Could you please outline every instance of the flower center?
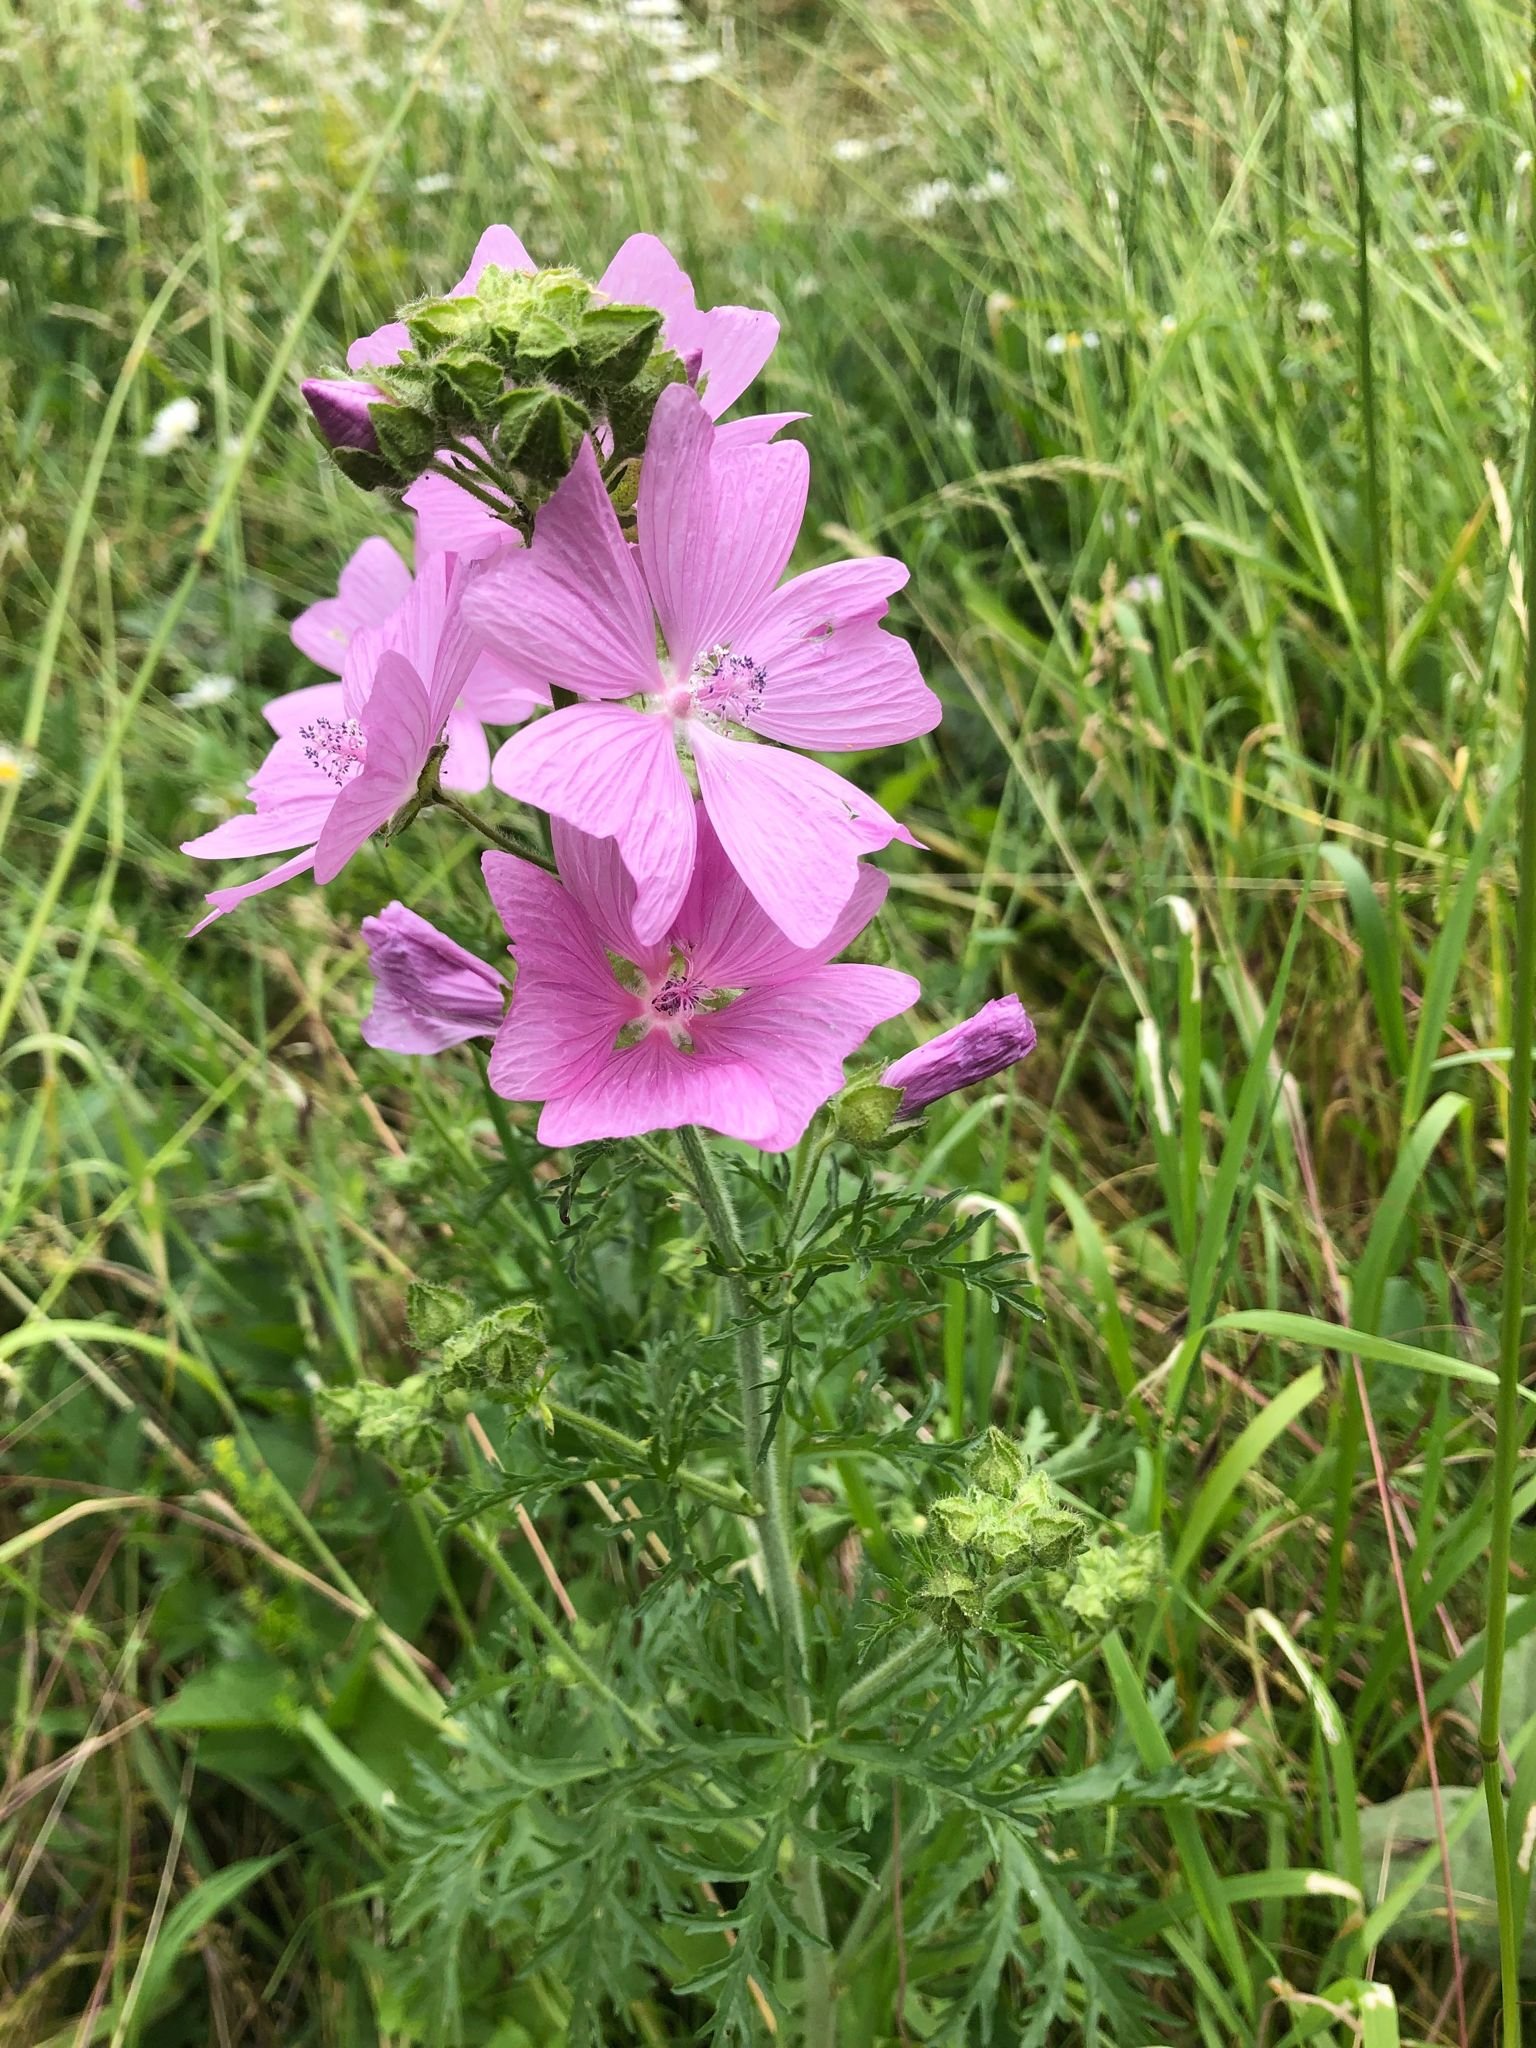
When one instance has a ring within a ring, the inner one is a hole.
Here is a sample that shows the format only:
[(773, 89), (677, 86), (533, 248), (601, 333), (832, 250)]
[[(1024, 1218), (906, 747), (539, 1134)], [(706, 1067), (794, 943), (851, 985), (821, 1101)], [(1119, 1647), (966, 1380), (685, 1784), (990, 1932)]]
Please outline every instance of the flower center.
[(692, 710), (717, 731), (732, 725), (746, 725), (760, 706), (768, 680), (766, 669), (749, 656), (733, 654), (726, 644), (718, 644), (699, 656), (690, 670), (685, 689)]
[(363, 770), (366, 751), (366, 740), (360, 723), (352, 717), (338, 721), (320, 717), (300, 728), (306, 759), (339, 787), (344, 786)]
[(690, 1027), (696, 1014), (717, 1012), (728, 1006), (743, 991), (713, 987), (696, 975), (681, 948), (674, 948), (663, 973), (647, 975), (630, 962), (608, 955), (616, 979), (634, 996), (636, 1012), (617, 1034), (616, 1045), (620, 1050), (635, 1046), (654, 1033), (665, 1034), (679, 1051), (692, 1052), (694, 1048)]

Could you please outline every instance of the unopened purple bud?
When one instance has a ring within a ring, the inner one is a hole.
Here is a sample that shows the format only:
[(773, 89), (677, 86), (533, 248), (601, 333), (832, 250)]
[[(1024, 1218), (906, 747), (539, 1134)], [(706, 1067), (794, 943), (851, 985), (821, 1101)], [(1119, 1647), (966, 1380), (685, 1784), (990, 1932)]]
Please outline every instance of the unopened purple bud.
[(370, 410), (372, 404), (386, 398), (386, 394), (370, 383), (341, 379), (308, 379), (301, 384), (301, 391), (323, 436), (332, 447), (377, 454), (379, 445)]
[(914, 1117), (938, 1098), (983, 1081), (1026, 1057), (1036, 1047), (1036, 1028), (1016, 995), (1011, 995), (987, 1003), (979, 1012), (894, 1062), (881, 1076), (882, 1085), (903, 1090), (899, 1113), (902, 1118)]
[(362, 931), (369, 948), (375, 984), (375, 1003), (361, 1027), (364, 1041), (376, 1049), (413, 1054), (435, 1053), (479, 1036), (493, 1036), (502, 1022), (508, 989), (503, 976), (397, 900), (362, 922)]

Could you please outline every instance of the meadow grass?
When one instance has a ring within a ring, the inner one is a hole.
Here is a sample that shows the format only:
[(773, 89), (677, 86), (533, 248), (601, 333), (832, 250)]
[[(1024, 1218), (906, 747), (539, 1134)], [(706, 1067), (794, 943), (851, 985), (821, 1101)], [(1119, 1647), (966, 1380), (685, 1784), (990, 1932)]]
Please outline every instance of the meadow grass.
[[(1012, 1900), (1019, 1941), (997, 1960), (944, 1933), (960, 1851), (912, 1784), (881, 1883), (833, 1886), (833, 1969), (851, 2041), (1483, 2042), (1498, 2038), (1490, 1857), (1476, 1800), (1485, 1566), (1499, 1485), (1515, 1506), (1500, 1775), (1518, 1843), (1536, 1788), (1527, 1465), (1492, 1470), (1513, 1029), (1516, 783), (1529, 595), (1517, 535), (1524, 485), (1530, 105), (1521, 20), (1494, 0), (1360, 11), (1355, 80), (1346, 6), (851, 1), (687, 12), (537, 6), (45, 4), (4, 13), (3, 565), (0, 1282), (0, 1633), (9, 1730), (0, 1817), (0, 2016), (16, 2043), (416, 2042), (421, 1901), (385, 1906), (389, 1822), (463, 1689), (494, 1682), (493, 1622), (609, 1697), (634, 1571), (590, 1489), (546, 1485), (532, 1504), (550, 1568), (334, 1447), (313, 1390), (405, 1370), (404, 1282), (441, 1262), (448, 1232), (558, 1277), (559, 1251), (496, 1199), (474, 1066), (416, 1068), (362, 1047), (359, 919), (396, 891), (492, 951), (470, 836), (448, 821), (187, 942), (205, 879), (174, 848), (240, 800), (266, 695), (307, 679), (285, 627), (388, 511), (341, 482), (305, 430), (296, 384), (416, 289), (448, 280), (488, 219), (591, 271), (638, 226), (672, 239), (710, 301), (771, 304), (785, 324), (761, 400), (811, 415), (810, 562), (850, 548), (899, 553), (913, 570), (899, 613), (947, 710), (939, 733), (879, 763), (876, 793), (911, 817), (929, 853), (890, 857), (892, 956), (923, 976), (922, 1032), (1015, 989), (1041, 1026), (1036, 1058), (981, 1097), (942, 1106), (916, 1143), (916, 1179), (985, 1206), (975, 1250), (1026, 1249), (1045, 1322), (992, 1315), (960, 1284), (891, 1343), (893, 1383), (945, 1438), (999, 1424), (1063, 1447), (1076, 1494), (1167, 1548), (1161, 1588), (1053, 1693), (1046, 1754), (1065, 1776), (1116, 1750), (1210, 1776), (1210, 1803), (1108, 1809), (1079, 1923), (1130, 1950), (1159, 2031), (1124, 2034), (1091, 2006), (1027, 2031), (1061, 1935), (1015, 1872), (979, 1866), (965, 1882)], [(904, 1530), (888, 1476), (827, 1453), (799, 1471), (827, 1520), (826, 1579), (889, 1556)], [(577, 2040), (570, 1986), (533, 1956), (476, 2042)], [(696, 2039), (709, 2004), (638, 1968), (611, 2040)], [(158, 407), (191, 394), (201, 429), (168, 456), (139, 452)], [(1384, 1854), (1379, 1808), (1421, 1793), (1413, 1853)], [(462, 1210), (422, 1194), (418, 1158), (454, 1164)], [(1365, 170), (1370, 379), (1362, 374), (1359, 172)], [(662, 1509), (637, 1485), (642, 1540)], [(520, 1111), (505, 1156), (532, 1156)]]

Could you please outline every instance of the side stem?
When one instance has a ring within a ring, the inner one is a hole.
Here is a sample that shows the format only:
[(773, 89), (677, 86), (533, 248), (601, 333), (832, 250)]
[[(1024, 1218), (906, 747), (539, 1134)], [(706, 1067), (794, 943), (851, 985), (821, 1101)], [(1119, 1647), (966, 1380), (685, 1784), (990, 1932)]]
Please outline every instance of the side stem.
[[(679, 1135), (688, 1170), (716, 1247), (727, 1268), (727, 1289), (732, 1313), (738, 1319), (737, 1349), (741, 1388), (743, 1441), (749, 1489), (761, 1495), (763, 1505), (755, 1523), (771, 1605), (780, 1642), (785, 1702), (791, 1727), (806, 1748), (802, 1792), (808, 1803), (808, 1823), (814, 1828), (816, 1761), (809, 1747), (814, 1731), (807, 1639), (789, 1527), (789, 1477), (781, 1429), (767, 1443), (765, 1423), (765, 1365), (760, 1324), (749, 1319), (752, 1307), (742, 1274), (744, 1262), (739, 1227), (731, 1199), (697, 1129), (684, 1126)], [(805, 2048), (836, 2048), (836, 2019), (831, 1992), (829, 1928), (817, 1857), (809, 1851), (797, 1860), (796, 1885), (801, 1915), (812, 1938), (803, 1945)]]

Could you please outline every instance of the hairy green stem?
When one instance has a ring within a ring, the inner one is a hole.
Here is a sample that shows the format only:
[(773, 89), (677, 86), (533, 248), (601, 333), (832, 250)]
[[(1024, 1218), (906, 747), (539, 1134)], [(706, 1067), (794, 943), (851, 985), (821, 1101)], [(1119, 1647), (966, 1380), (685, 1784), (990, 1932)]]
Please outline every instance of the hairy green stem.
[[(764, 1413), (766, 1368), (759, 1322), (751, 1320), (752, 1306), (742, 1273), (744, 1261), (739, 1227), (730, 1196), (696, 1128), (686, 1126), (678, 1133), (689, 1174), (715, 1244), (727, 1269), (727, 1294), (736, 1320), (745, 1460), (754, 1488), (761, 1467), (762, 1511), (755, 1521), (769, 1597), (780, 1642), (785, 1702), (791, 1727), (807, 1749), (802, 1788), (814, 1828), (815, 1759), (809, 1748), (814, 1731), (807, 1639), (789, 1527), (789, 1480), (783, 1430), (775, 1430), (769, 1442)], [(806, 2048), (835, 2048), (837, 2027), (831, 1987), (829, 1928), (817, 1857), (810, 1851), (797, 1858), (796, 1880), (799, 1908), (811, 1938), (803, 1944), (804, 2036)]]
[[(589, 1437), (592, 1441), (620, 1454), (636, 1473), (647, 1471), (652, 1462), (650, 1441), (635, 1438), (546, 1394), (542, 1397), (543, 1405), (556, 1420)], [(761, 1505), (742, 1489), (724, 1484), (680, 1466), (668, 1475), (677, 1485), (703, 1501), (737, 1515), (754, 1518), (763, 1512)]]
[(485, 839), (494, 847), (552, 871), (551, 863), (530, 848), (483, 817), (456, 795), (439, 786), (431, 792), (428, 803), (445, 808)]
[[(1500, 1739), (1514, 1495), (1521, 1434), (1520, 1403), (1525, 1280), (1530, 1214), (1530, 1133), (1536, 986), (1536, 633), (1528, 631), (1522, 728), (1520, 815), (1516, 889), (1516, 946), (1513, 978), (1505, 1218), (1498, 1389), (1495, 1410), (1488, 1601), (1479, 1745), (1494, 1864), (1503, 2016), (1502, 2048), (1520, 2048), (1522, 2029), (1519, 1968), (1522, 1938), (1501, 1769)], [(1536, 560), (1536, 406), (1534, 402), (1525, 447), (1526, 576), (1529, 583)], [(1536, 293), (1533, 289), (1530, 312), (1532, 360), (1536, 364)], [(1533, 59), (1536, 63), (1536, 20), (1533, 16)]]

